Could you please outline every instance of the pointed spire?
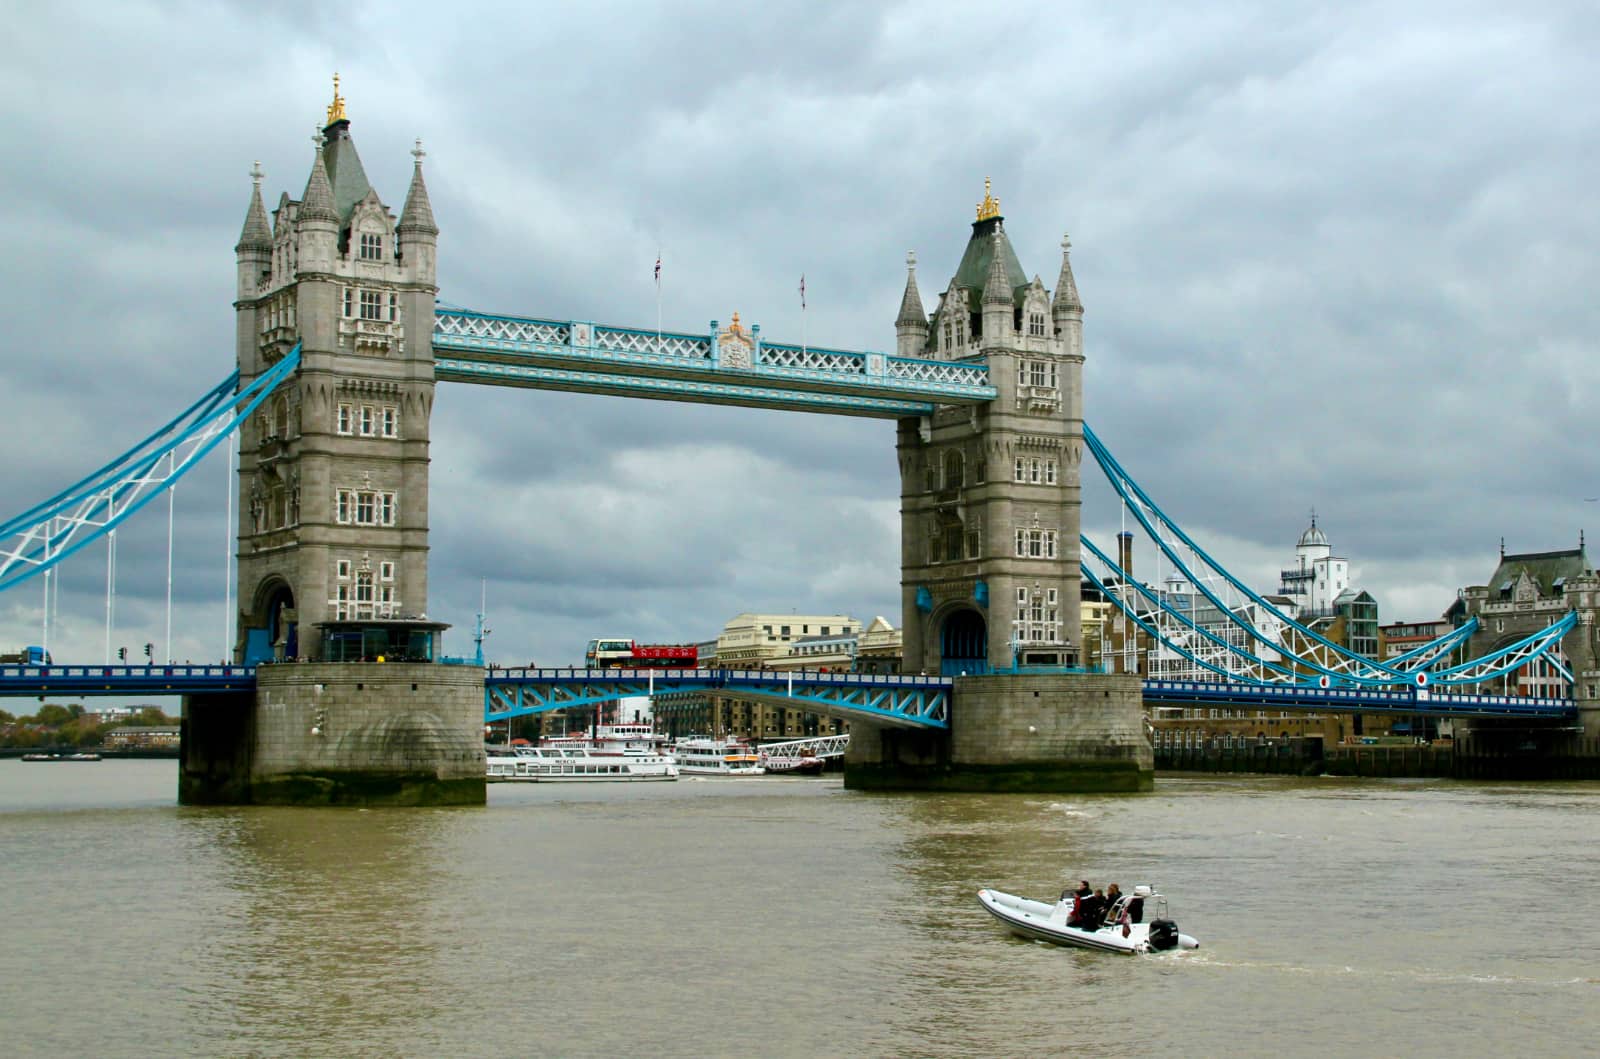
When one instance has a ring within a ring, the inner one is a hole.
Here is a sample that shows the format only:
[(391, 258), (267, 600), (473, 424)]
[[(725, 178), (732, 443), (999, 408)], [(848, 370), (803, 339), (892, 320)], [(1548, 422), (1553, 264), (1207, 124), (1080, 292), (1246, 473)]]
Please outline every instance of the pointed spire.
[(915, 251), (908, 251), (906, 260), (908, 271), (908, 275), (899, 315), (896, 321), (896, 327), (919, 327), (926, 330), (928, 321), (925, 309), (917, 286), (915, 274), (916, 262)]
[(1008, 307), (1013, 304), (1013, 293), (1006, 261), (1000, 230), (997, 226), (993, 238), (994, 250), (992, 254), (990, 267), (982, 296), (982, 304), (986, 307), (993, 305), (1004, 305)]
[(313, 140), (317, 147), (314, 157), (314, 162), (302, 200), (298, 216), (300, 220), (322, 220), (337, 224), (340, 218), (334, 208), (331, 185), (324, 162), (322, 149), (323, 135), (320, 130), (314, 134)]
[(397, 229), (401, 234), (410, 233), (436, 235), (440, 234), (435, 222), (422, 171), (422, 161), (425, 156), (420, 139), (416, 139), (412, 154), (415, 160), (414, 172)]
[(1070, 263), (1070, 238), (1065, 234), (1062, 241), (1063, 261), (1052, 305), (1053, 312), (1073, 311), (1082, 312), (1083, 308)]
[(253, 166), (250, 174), (253, 180), (253, 187), (246, 217), (239, 241), (234, 249), (236, 253), (249, 250), (272, 251), (272, 238), (261, 195), (261, 184), (264, 175), (258, 160)]

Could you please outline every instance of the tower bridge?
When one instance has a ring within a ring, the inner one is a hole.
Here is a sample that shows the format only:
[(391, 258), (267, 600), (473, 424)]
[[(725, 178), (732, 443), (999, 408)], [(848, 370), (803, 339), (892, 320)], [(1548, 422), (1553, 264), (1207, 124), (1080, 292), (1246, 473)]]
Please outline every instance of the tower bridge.
[[(477, 311), (437, 302), (438, 235), (418, 143), (398, 218), (368, 180), (337, 85), (298, 200), (283, 192), (269, 215), (256, 168), (236, 251), (236, 372), (197, 420), (181, 419), (88, 478), (4, 524), (0, 589), (48, 571), (173, 483), (201, 447), (237, 431), (238, 665), (215, 673), (151, 673), (148, 666), (0, 669), (0, 693), (111, 694), (114, 687), (186, 694), (182, 801), (483, 801), (482, 721), (657, 690), (714, 687), (854, 719), (845, 781), (851, 786), (1066, 790), (1148, 788), (1154, 760), (1143, 731), (1141, 698), (1330, 709), (1556, 718), (1600, 730), (1593, 631), (1600, 584), (1593, 570), (1569, 570), (1552, 586), (1516, 580), (1465, 600), (1460, 629), (1389, 663), (1359, 656), (1287, 618), (1225, 570), (1145, 493), (1083, 420), (1084, 311), (1065, 238), (1054, 288), (1024, 271), (987, 184), (963, 256), (928, 312), (910, 256), (891, 354), (772, 342), (737, 316), (696, 333)], [(430, 418), (439, 382), (548, 389), (895, 420), (900, 483), (904, 670), (922, 678), (713, 671), (631, 674), (437, 665), (440, 622), (428, 620)], [(1086, 458), (1110, 479), (1127, 514), (1235, 630), (1219, 636), (1145, 590), (1125, 567), (1080, 535), (1080, 476)], [(1079, 605), (1085, 580), (1116, 604), (1131, 627), (1219, 678), (1188, 688), (1085, 669)], [(1497, 704), (1476, 687), (1538, 659), (1576, 694)], [(1270, 613), (1272, 636), (1249, 613)]]

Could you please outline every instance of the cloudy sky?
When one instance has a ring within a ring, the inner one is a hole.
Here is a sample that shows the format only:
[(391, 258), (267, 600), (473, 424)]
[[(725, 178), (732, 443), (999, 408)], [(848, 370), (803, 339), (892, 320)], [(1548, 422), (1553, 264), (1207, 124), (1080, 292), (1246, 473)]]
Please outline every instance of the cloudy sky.
[[(0, 85), (7, 149), (0, 157), (0, 421), (8, 518), (123, 450), (232, 370), (234, 253), (257, 158), (269, 200), (301, 193), (336, 69), (368, 177), (398, 213), (419, 136), (440, 237), (441, 298), (479, 309), (653, 327), (655, 255), (663, 255), (663, 324), (692, 332), (737, 311), (773, 339), (892, 351), (907, 249), (916, 249), (926, 298), (949, 282), (989, 176), (1023, 265), (1053, 283), (1066, 230), (1085, 307), (1087, 419), (1161, 505), (1254, 585), (1273, 589), (1311, 510), (1389, 620), (1429, 619), (1493, 570), (1501, 537), (1513, 552), (1568, 548), (1600, 524), (1594, 397), (1599, 391), (1600, 19), (1591, 3), (895, 4), (862, 3), (487, 5), (285, 3), (28, 4), (12, 12)], [(486, 580), (493, 658), (567, 664), (595, 634), (654, 640), (708, 638), (740, 610), (899, 615), (897, 482), (892, 423), (444, 384), (433, 417), (431, 616), (455, 623), (446, 647), (463, 653)], [(214, 660), (223, 654), (226, 467), (216, 458), (179, 487), (172, 656)], [(114, 644), (165, 643), (167, 576), (164, 503), (121, 534)], [(58, 657), (97, 661), (106, 649), (105, 552), (92, 546), (66, 572), (50, 639)], [(39, 642), (42, 590), (30, 583), (0, 598), (0, 644)], [(1086, 487), (1085, 528), (1107, 548), (1119, 517), (1104, 488)]]

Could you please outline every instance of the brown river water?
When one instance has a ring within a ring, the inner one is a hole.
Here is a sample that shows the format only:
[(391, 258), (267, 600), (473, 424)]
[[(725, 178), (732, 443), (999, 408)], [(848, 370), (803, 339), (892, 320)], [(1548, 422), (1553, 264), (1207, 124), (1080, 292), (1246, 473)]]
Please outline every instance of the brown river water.
[[(175, 761), (31, 764), (5, 759), (0, 764), (0, 1037), (9, 1056), (1013, 1056), (1230, 1055), (1566, 1056), (1600, 1052), (1600, 785), (1161, 776), (1153, 794), (1115, 797), (862, 794), (843, 790), (837, 777), (681, 780), (673, 784), (494, 785), (486, 808), (439, 810), (188, 809), (175, 805)], [(1162, 889), (1182, 930), (1202, 941), (1199, 952), (1135, 957), (1062, 949), (1008, 937), (974, 900), (983, 885), (1049, 899), (1076, 878)]]

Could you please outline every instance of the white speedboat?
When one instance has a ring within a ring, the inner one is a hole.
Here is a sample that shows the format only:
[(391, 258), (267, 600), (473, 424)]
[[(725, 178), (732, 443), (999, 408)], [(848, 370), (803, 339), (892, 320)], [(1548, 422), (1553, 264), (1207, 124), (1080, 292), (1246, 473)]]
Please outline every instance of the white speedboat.
[(1041, 902), (991, 889), (978, 891), (979, 904), (1016, 935), (1055, 944), (1130, 954), (1199, 948), (1196, 938), (1179, 932), (1175, 923), (1169, 918), (1165, 897), (1142, 885), (1119, 899), (1106, 916), (1106, 925), (1093, 929), (1067, 926), (1073, 904), (1070, 894), (1056, 903)]
[(734, 739), (693, 737), (679, 740), (672, 752), (681, 772), (686, 775), (708, 775), (732, 777), (757, 776), (765, 773), (759, 754), (751, 746)]
[(491, 748), (487, 754), (486, 777), (488, 782), (665, 781), (678, 779), (679, 770), (675, 762), (665, 755), (640, 749), (607, 752), (584, 746), (518, 747), (509, 753), (503, 748)]

